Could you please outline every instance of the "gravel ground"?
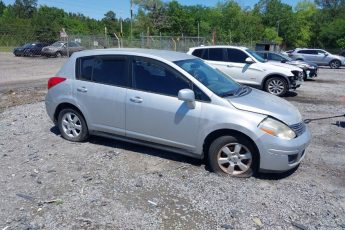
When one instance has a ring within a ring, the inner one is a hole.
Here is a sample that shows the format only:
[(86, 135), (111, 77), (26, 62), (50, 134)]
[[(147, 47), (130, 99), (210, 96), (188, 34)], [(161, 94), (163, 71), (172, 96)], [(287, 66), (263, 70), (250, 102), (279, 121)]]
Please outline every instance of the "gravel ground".
[[(108, 139), (95, 137), (84, 143), (71, 143), (61, 138), (58, 131), (46, 114), (42, 96), (45, 92), (44, 88), (29, 87), (25, 89), (20, 87), (9, 91), (0, 92), (2, 110), (0, 117), (0, 230), (25, 229), (345, 229), (345, 118), (316, 121), (309, 124), (313, 135), (313, 140), (301, 165), (292, 175), (278, 175), (262, 174), (257, 177), (242, 179), (227, 177), (221, 177), (207, 171), (203, 162), (171, 153)], [(307, 81), (294, 93), (290, 93), (286, 98), (299, 108), (305, 118), (311, 118), (343, 114), (345, 105), (345, 69), (332, 70), (326, 68), (320, 70), (320, 77), (314, 81)]]

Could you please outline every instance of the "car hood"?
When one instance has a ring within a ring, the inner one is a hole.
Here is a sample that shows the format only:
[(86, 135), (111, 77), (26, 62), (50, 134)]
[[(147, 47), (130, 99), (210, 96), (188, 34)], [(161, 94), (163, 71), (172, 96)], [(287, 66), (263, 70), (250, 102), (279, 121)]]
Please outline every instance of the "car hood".
[(258, 113), (271, 116), (283, 122), (288, 125), (291, 125), (299, 123), (302, 121), (302, 117), (298, 109), (289, 102), (284, 99), (278, 97), (256, 89), (252, 89), (252, 90), (249, 94), (239, 97), (227, 98), (230, 103), (236, 108), (242, 110)]
[(290, 64), (283, 63), (274, 61), (269, 61), (269, 64), (282, 67), (286, 68), (292, 71), (294, 70), (299, 71), (303, 71), (300, 68), (294, 65)]

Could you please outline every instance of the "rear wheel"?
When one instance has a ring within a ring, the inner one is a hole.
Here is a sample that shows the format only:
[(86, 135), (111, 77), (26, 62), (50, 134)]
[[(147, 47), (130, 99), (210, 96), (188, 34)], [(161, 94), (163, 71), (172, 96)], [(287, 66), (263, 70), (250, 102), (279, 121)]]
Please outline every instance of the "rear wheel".
[(342, 63), (338, 60), (332, 60), (329, 64), (330, 68), (335, 69), (336, 69), (340, 68), (341, 64)]
[(281, 77), (272, 77), (267, 80), (265, 84), (265, 90), (269, 93), (278, 96), (283, 96), (288, 90), (288, 84), (286, 80)]
[(238, 137), (230, 136), (222, 136), (213, 141), (209, 148), (208, 157), (208, 162), (212, 171), (213, 171), (221, 175), (230, 175), (236, 177), (249, 177), (257, 171), (258, 159), (257, 154), (252, 144), (247, 139)]
[(58, 125), (61, 135), (66, 139), (70, 141), (76, 142), (80, 142), (85, 141), (88, 137), (88, 128), (85, 121), (84, 117), (78, 112), (73, 109), (67, 108), (69, 109), (64, 109), (60, 111), (58, 118)]

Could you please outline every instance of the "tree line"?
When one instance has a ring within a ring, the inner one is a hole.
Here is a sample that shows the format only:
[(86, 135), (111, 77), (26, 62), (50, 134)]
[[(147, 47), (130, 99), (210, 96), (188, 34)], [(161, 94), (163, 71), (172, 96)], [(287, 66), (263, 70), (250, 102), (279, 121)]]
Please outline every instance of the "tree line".
[(37, 6), (37, 0), (17, 0), (12, 4), (6, 5), (0, 0), (0, 45), (16, 45), (12, 43), (24, 42), (29, 39), (37, 41), (53, 41), (59, 39), (59, 33), (63, 27), (70, 34), (93, 35), (101, 35), (108, 34), (113, 37), (114, 32), (125, 38), (132, 39), (138, 38), (142, 35), (183, 36), (205, 37), (217, 44), (254, 43), (258, 41), (267, 41), (281, 44), (284, 48), (298, 47), (345, 48), (345, 0), (317, 0), (313, 1), (301, 0), (293, 7), (278, 0), (260, 0), (252, 7), (243, 8), (234, 0), (220, 1), (215, 7), (208, 7), (200, 5), (189, 6), (183, 5), (176, 1), (148, 0), (133, 0), (132, 2), (136, 7), (136, 11), (132, 18), (121, 19), (112, 11), (106, 12), (101, 20), (97, 20), (78, 13), (71, 13), (55, 7)]

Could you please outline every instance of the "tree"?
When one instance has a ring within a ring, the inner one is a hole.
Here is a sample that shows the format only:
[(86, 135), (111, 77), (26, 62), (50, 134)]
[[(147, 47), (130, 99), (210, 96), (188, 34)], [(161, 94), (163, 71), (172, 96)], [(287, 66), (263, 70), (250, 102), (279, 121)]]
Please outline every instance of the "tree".
[(2, 16), (3, 12), (6, 8), (6, 5), (2, 2), (4, 1), (0, 0), (0, 18)]
[(16, 0), (14, 4), (13, 3), (13, 8), (16, 16), (20, 18), (31, 18), (34, 14), (36, 11), (37, 4), (37, 0)]
[(263, 33), (263, 39), (267, 41), (274, 42), (278, 44), (282, 44), (281, 43), (283, 39), (280, 37), (279, 37), (277, 32), (275, 28), (273, 27), (269, 27), (265, 28), (265, 29)]

